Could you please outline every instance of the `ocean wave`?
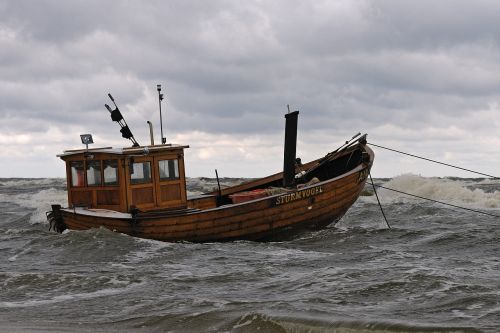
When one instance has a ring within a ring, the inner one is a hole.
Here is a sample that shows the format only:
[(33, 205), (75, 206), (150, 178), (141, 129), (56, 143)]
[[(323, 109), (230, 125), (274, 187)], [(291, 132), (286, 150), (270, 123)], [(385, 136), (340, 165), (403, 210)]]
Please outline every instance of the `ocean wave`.
[(112, 295), (117, 295), (125, 293), (144, 285), (144, 283), (132, 283), (124, 287), (118, 288), (105, 288), (90, 292), (74, 293), (63, 294), (50, 297), (43, 296), (38, 299), (34, 298), (18, 301), (0, 301), (0, 308), (15, 308), (34, 307), (71, 301), (76, 301), (96, 298), (101, 297), (108, 297)]
[(66, 180), (63, 178), (0, 178), (0, 186), (8, 187), (13, 188), (26, 187), (26, 186), (30, 187), (49, 186), (66, 186)]
[(437, 325), (419, 326), (403, 323), (398, 323), (370, 321), (338, 321), (334, 320), (330, 321), (305, 318), (291, 318), (270, 316), (264, 314), (257, 313), (245, 315), (238, 319), (231, 329), (231, 332), (237, 333), (241, 333), (261, 331), (268, 332), (319, 333), (418, 333), (479, 333), (480, 331), (471, 327), (450, 327)]
[(63, 178), (47, 178), (27, 179), (5, 178), (0, 180), (1, 187), (0, 198), (0, 202), (3, 206), (15, 208), (16, 212), (20, 219), (25, 217), (27, 212), (30, 214), (28, 223), (32, 224), (47, 223), (45, 212), (49, 210), (52, 203), (65, 203), (67, 199), (66, 182)]
[(228, 187), (237, 185), (245, 181), (247, 181), (250, 179), (242, 178), (220, 178), (218, 184), (216, 178), (199, 177), (195, 178), (191, 178), (187, 177), (186, 180), (186, 185), (188, 190), (193, 194), (198, 194), (216, 191), (218, 189), (218, 185), (220, 185), (222, 189)]
[(136, 265), (142, 262), (146, 261), (150, 261), (157, 257), (161, 257), (165, 255), (167, 249), (171, 249), (174, 245), (171, 243), (154, 240), (138, 238), (133, 238), (135, 249), (130, 252), (123, 258), (122, 263), (127, 265)]
[(32, 211), (29, 222), (32, 224), (42, 223), (46, 223), (46, 217), (45, 212), (51, 209), (50, 208), (51, 204), (65, 202), (67, 199), (66, 191), (54, 188), (48, 188), (50, 189), (45, 189), (32, 193), (25, 193), (13, 195), (0, 194), (0, 201), (12, 203), (28, 209)]
[[(470, 207), (487, 208), (500, 208), (500, 191), (487, 192), (479, 188), (473, 188), (469, 182), (444, 178), (429, 178), (411, 174), (405, 174), (393, 178), (382, 186), (392, 189), (431, 199), (454, 204), (464, 204)], [(384, 202), (413, 202), (420, 199), (412, 198), (403, 194), (384, 189), (379, 189), (378, 192)]]

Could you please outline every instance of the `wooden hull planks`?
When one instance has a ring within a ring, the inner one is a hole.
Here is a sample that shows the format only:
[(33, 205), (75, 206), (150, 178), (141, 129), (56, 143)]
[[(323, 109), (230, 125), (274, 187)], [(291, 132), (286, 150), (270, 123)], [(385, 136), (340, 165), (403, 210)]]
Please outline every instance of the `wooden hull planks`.
[[(318, 229), (337, 222), (357, 199), (364, 187), (368, 174), (373, 162), (373, 152), (366, 146), (366, 150), (371, 156), (369, 163), (361, 163), (340, 176), (288, 192), (238, 204), (229, 204), (214, 208), (190, 210), (183, 214), (163, 214), (157, 211), (155, 214), (124, 218), (116, 218), (104, 216), (80, 214), (78, 210), (61, 209), (62, 217), (67, 228), (77, 230), (104, 227), (110, 230), (138, 237), (167, 241), (191, 241), (196, 242), (225, 241), (239, 239), (259, 240), (260, 239), (285, 237), (299, 229)], [(251, 183), (236, 186), (237, 190), (251, 188), (264, 183), (261, 179)], [(192, 207), (212, 207), (203, 203), (197, 205), (195, 201), (191, 201)], [(225, 194), (235, 193), (235, 190), (226, 189)], [(266, 179), (273, 181), (279, 177), (271, 176)], [(318, 162), (312, 162), (307, 165), (315, 166)]]

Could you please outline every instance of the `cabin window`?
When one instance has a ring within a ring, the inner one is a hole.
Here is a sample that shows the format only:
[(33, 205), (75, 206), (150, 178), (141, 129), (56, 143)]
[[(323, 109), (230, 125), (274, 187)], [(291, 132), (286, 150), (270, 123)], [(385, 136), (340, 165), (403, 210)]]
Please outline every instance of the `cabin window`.
[(178, 179), (179, 177), (179, 173), (178, 160), (176, 159), (174, 160), (162, 160), (158, 161), (159, 165), (159, 172), (160, 178), (161, 180)]
[(101, 161), (87, 161), (86, 165), (87, 177), (87, 185), (90, 186), (100, 186), (101, 184)]
[(147, 183), (151, 182), (151, 164), (148, 160), (147, 162), (136, 162), (132, 164), (131, 177), (131, 183), (134, 184), (138, 184)]
[(84, 180), (84, 165), (83, 161), (72, 161), (74, 162), (70, 162), (71, 174), (71, 185), (74, 187), (81, 187), (85, 185)]
[(118, 161), (116, 160), (105, 160), (104, 159), (103, 164), (104, 185), (118, 185)]

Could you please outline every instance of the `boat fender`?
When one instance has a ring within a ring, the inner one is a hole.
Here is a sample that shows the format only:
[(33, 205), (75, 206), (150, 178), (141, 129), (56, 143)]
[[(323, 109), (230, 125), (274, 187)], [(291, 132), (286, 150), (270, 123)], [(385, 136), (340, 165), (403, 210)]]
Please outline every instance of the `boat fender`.
[(306, 183), (307, 186), (315, 184), (320, 182), (320, 181), (317, 177), (313, 177), (308, 183)]
[(296, 187), (299, 189), (312, 185), (313, 185), (320, 182), (320, 181), (317, 177), (313, 177), (310, 181), (304, 184), (300, 184)]
[(295, 179), (299, 179), (303, 177), (306, 173), (306, 171), (302, 171), (300, 172), (295, 175)]

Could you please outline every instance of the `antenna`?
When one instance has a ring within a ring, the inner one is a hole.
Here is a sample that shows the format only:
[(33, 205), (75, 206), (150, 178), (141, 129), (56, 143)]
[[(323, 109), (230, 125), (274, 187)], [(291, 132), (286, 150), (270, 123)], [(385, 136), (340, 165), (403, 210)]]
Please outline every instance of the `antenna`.
[(166, 143), (166, 138), (164, 138), (163, 133), (163, 125), (162, 118), (161, 101), (163, 100), (164, 96), (165, 95), (161, 93), (161, 84), (157, 84), (157, 88), (159, 101), (160, 122), (161, 134), (161, 143), (164, 144)]
[(121, 128), (120, 131), (122, 133), (122, 137), (131, 140), (133, 144), (133, 147), (137, 147), (140, 145), (139, 144), (135, 139), (130, 129), (127, 124), (118, 107), (114, 99), (111, 94), (108, 93), (108, 97), (110, 98), (116, 108), (113, 111), (111, 108), (108, 104), (105, 104), (106, 109), (110, 112), (111, 117), (112, 121), (117, 121)]

